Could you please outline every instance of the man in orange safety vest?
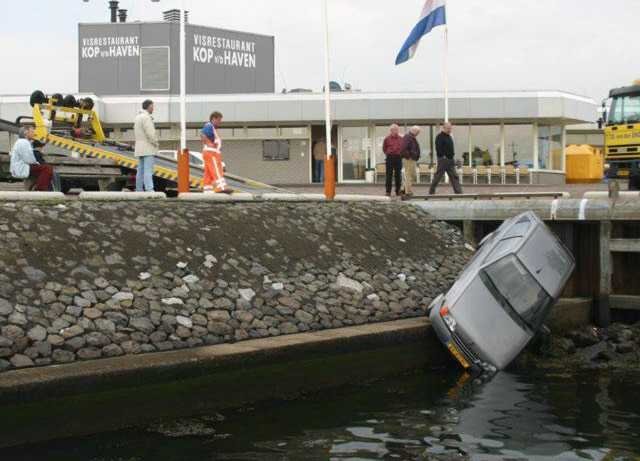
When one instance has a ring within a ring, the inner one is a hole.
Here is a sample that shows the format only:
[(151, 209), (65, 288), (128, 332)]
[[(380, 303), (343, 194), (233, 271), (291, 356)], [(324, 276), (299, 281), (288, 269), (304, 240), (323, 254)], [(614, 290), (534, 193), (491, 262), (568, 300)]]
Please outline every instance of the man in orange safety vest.
[(203, 188), (204, 192), (231, 193), (231, 189), (228, 188), (224, 175), (224, 164), (221, 151), (222, 145), (222, 141), (216, 130), (218, 129), (222, 121), (223, 117), (222, 113), (216, 111), (211, 114), (209, 121), (204, 126), (201, 132), (201, 138), (203, 145), (203, 149), (202, 153), (204, 165)]

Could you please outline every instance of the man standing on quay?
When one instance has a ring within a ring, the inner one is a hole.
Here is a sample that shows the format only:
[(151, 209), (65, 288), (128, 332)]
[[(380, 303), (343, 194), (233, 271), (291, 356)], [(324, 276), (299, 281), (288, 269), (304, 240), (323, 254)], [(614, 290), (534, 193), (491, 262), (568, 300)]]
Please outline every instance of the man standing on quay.
[(154, 173), (154, 157), (157, 153), (159, 148), (159, 142), (152, 115), (154, 111), (154, 103), (150, 100), (145, 100), (139, 113), (136, 117), (134, 123), (135, 145), (135, 156), (138, 160), (138, 164), (136, 178), (136, 191), (141, 192), (145, 191), (150, 192), (154, 191), (153, 175)]
[(395, 181), (395, 189), (396, 197), (400, 195), (402, 176), (402, 159), (401, 155), (402, 143), (403, 138), (399, 134), (399, 126), (393, 123), (390, 127), (390, 134), (384, 139), (383, 146), (383, 151), (386, 157), (386, 195), (390, 197), (394, 179)]
[(452, 123), (445, 122), (441, 131), (436, 138), (435, 143), (437, 158), (437, 170), (430, 188), (429, 194), (433, 196), (439, 183), (443, 178), (445, 173), (448, 175), (455, 194), (462, 194), (463, 192), (456, 170), (454, 156), (455, 158), (454, 143), (451, 135), (452, 129)]
[(409, 131), (409, 133), (403, 137), (403, 141), (401, 151), (401, 155), (403, 159), (404, 179), (404, 194), (403, 199), (407, 199), (413, 196), (413, 185), (416, 181), (416, 177), (417, 171), (416, 167), (421, 155), (420, 145), (417, 138), (421, 131), (419, 126), (413, 126)]

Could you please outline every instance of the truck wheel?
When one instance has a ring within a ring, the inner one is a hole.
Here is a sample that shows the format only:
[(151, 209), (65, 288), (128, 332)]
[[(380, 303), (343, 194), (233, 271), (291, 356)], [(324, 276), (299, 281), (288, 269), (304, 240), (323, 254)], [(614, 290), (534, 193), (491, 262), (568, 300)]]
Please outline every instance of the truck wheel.
[(76, 98), (72, 95), (68, 95), (63, 99), (62, 104), (62, 106), (64, 107), (73, 108), (78, 106)]
[(30, 104), (32, 107), (37, 104), (41, 104), (46, 103), (47, 99), (45, 95), (42, 91), (38, 90), (35, 90), (31, 95), (30, 100)]
[(53, 104), (55, 100), (55, 105), (58, 106), (62, 104), (63, 99), (63, 95), (59, 93), (58, 93), (51, 95), (49, 98), (49, 102)]
[(94, 102), (92, 98), (88, 97), (81, 99), (80, 104), (80, 108), (86, 110), (92, 110), (94, 107)]

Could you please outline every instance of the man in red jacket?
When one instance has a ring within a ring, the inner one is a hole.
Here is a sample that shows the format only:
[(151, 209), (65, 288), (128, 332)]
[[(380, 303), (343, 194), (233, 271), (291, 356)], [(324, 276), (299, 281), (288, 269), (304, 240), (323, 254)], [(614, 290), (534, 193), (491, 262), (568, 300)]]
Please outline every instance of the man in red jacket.
[(403, 138), (399, 134), (399, 126), (393, 123), (390, 127), (390, 133), (385, 139), (383, 143), (383, 151), (386, 157), (386, 195), (391, 196), (393, 181), (395, 178), (395, 192), (398, 197), (400, 194), (402, 178), (402, 159), (401, 155)]

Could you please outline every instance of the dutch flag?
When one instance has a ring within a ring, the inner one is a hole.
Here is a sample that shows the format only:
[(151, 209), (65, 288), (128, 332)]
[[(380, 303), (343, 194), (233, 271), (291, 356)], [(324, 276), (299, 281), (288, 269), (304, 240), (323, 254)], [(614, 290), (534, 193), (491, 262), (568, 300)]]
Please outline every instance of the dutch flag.
[(442, 25), (446, 25), (446, 13), (445, 6), (446, 0), (426, 0), (418, 22), (411, 32), (397, 56), (396, 61), (396, 65), (402, 64), (412, 58), (415, 54), (422, 37), (430, 32), (435, 27)]

